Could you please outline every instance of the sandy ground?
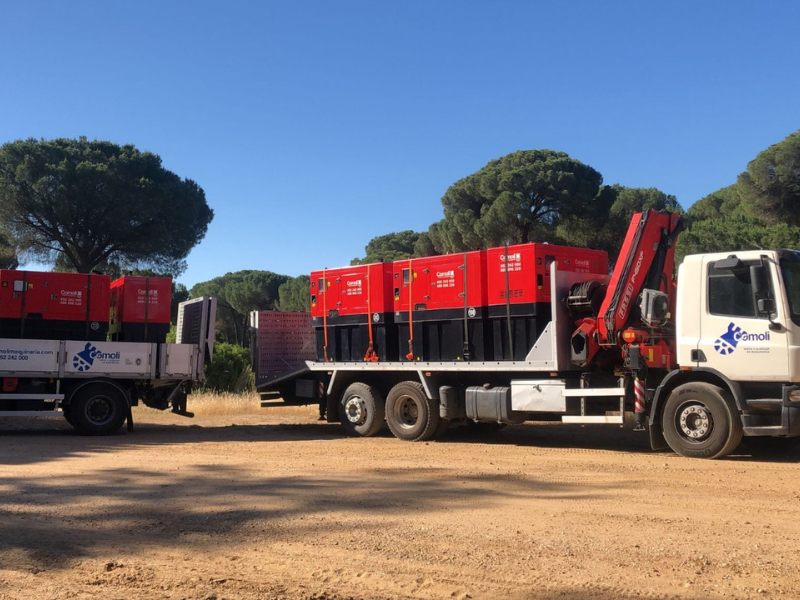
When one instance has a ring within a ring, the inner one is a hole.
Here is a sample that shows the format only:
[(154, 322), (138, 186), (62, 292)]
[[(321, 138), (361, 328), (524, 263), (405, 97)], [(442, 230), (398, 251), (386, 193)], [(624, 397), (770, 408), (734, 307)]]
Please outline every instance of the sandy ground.
[(720, 461), (691, 460), (648, 450), (646, 436), (625, 429), (523, 424), (481, 437), (460, 429), (440, 441), (414, 444), (398, 441), (385, 432), (373, 439), (344, 438), (336, 425), (317, 422), (314, 408), (257, 408), (254, 404), (234, 415), (214, 410), (191, 421), (137, 408), (135, 430), (104, 438), (80, 437), (59, 419), (0, 420), (0, 598), (156, 598), (345, 600), (349, 599), (528, 598), (800, 598), (800, 456), (793, 451), (755, 454), (743, 446), (737, 454)]

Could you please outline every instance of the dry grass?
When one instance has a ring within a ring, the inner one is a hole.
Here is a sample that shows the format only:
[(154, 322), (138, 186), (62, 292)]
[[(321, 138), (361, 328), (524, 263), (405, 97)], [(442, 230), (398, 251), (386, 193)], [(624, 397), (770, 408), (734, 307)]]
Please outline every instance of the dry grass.
[[(262, 407), (260, 395), (254, 392), (241, 394), (210, 392), (195, 392), (188, 397), (187, 408), (202, 422), (220, 422), (228, 417), (235, 417), (237, 422), (272, 421), (284, 423), (306, 422), (317, 417), (317, 405), (299, 406), (285, 405), (279, 400), (271, 401), (268, 406)], [(134, 421), (169, 422), (182, 419), (166, 411), (156, 411), (141, 405), (134, 408)]]
[(261, 411), (260, 404), (260, 396), (256, 393), (236, 394), (230, 393), (200, 392), (191, 394), (188, 399), (189, 409), (198, 415), (206, 416), (217, 415), (251, 414)]

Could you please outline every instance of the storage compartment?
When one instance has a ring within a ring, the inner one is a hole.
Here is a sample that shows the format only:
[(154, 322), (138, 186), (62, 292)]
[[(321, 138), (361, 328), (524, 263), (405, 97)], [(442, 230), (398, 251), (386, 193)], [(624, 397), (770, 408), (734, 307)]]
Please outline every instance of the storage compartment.
[(511, 380), (512, 409), (516, 411), (535, 412), (550, 412), (563, 413), (567, 411), (566, 400), (562, 393), (565, 388), (565, 382), (561, 380)]
[(484, 386), (471, 386), (466, 389), (466, 412), (467, 418), (477, 421), (507, 423), (522, 423), (526, 418), (524, 414), (514, 412), (512, 408), (510, 387), (500, 387), (488, 388)]
[(0, 270), (0, 337), (19, 339), (57, 339), (102, 341), (106, 339), (109, 323), (110, 276), (105, 275), (5, 270)]
[(110, 287), (111, 299), (109, 332), (113, 341), (164, 343), (170, 328), (172, 279), (168, 277), (124, 276), (112, 282)]

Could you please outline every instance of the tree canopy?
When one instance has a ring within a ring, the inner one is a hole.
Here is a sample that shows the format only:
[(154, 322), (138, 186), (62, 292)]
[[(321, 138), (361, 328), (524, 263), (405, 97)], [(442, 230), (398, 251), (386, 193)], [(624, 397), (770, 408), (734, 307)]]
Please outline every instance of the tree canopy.
[(533, 241), (558, 242), (557, 227), (564, 219), (586, 213), (590, 209), (602, 183), (602, 176), (594, 169), (569, 157), (566, 153), (547, 150), (528, 150), (515, 152), (490, 162), (479, 171), (453, 184), (443, 195), (444, 219), (430, 228), (429, 235), (436, 250), (440, 252), (451, 252)]
[(686, 213), (691, 227), (679, 237), (676, 253), (679, 258), (692, 253), (724, 251), (740, 249), (754, 249), (796, 247), (800, 238), (800, 130), (776, 144), (759, 153), (748, 165), (746, 171), (739, 175), (736, 183), (721, 189), (697, 201)]
[(613, 260), (620, 249), (632, 212), (651, 209), (683, 212), (676, 198), (655, 188), (630, 188), (619, 185), (603, 186), (601, 174), (564, 153), (547, 150), (530, 150), (516, 152), (492, 161), (479, 171), (458, 181), (449, 188), (442, 199), (444, 219), (431, 225), (427, 232), (419, 233), (410, 230), (378, 236), (368, 242), (364, 259), (353, 259), (351, 265), (497, 246), (507, 243), (544, 242), (606, 250)]
[(310, 277), (306, 275), (302, 275), (297, 277), (291, 278), (280, 286), (278, 290), (279, 298), (276, 309), (282, 311), (293, 311), (306, 312), (310, 311)]
[(356, 258), (351, 261), (351, 265), (362, 264), (366, 264), (378, 262), (389, 262), (415, 256), (415, 246), (423, 234), (409, 230), (394, 233), (390, 233), (373, 238), (368, 242), (365, 248), (366, 254), (364, 258)]
[(630, 188), (617, 184), (602, 187), (593, 202), (585, 213), (564, 218), (557, 230), (560, 243), (578, 247), (587, 247), (607, 251), (611, 262), (615, 260), (620, 250), (633, 213), (646, 211), (650, 209), (673, 212), (684, 213), (675, 196), (667, 194), (656, 188)]
[(81, 139), (21, 140), (0, 145), (0, 225), (8, 232), (21, 258), (54, 263), (59, 256), (77, 272), (88, 272), (100, 265), (114, 263), (123, 268), (148, 268), (178, 274), (185, 270), (185, 259), (192, 248), (202, 240), (213, 217), (202, 189), (193, 180), (181, 178), (163, 167), (159, 156), (149, 152), (142, 152), (131, 145), (120, 146), (106, 141)]
[(15, 269), (18, 265), (16, 251), (7, 234), (0, 229), (0, 268), (5, 269)]
[(750, 212), (769, 224), (786, 223), (791, 226), (800, 226), (800, 130), (761, 152), (748, 165), (746, 171), (739, 175), (738, 182), (739, 193), (743, 202)]
[(274, 310), (279, 299), (279, 287), (289, 281), (290, 277), (268, 271), (250, 270), (242, 270), (199, 283), (191, 288), (191, 297), (214, 296), (218, 298), (217, 333), (220, 341), (246, 345), (247, 339), (246, 332), (250, 310)]

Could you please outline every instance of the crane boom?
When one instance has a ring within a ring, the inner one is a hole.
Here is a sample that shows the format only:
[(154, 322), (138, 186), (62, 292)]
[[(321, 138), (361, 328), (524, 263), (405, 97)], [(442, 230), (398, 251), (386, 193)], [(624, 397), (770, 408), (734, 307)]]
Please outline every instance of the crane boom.
[(581, 319), (572, 338), (572, 361), (581, 366), (587, 366), (602, 348), (627, 348), (630, 340), (623, 339), (623, 331), (631, 327), (643, 327), (640, 303), (644, 290), (650, 290), (649, 297), (659, 293), (663, 314), (674, 314), (675, 297), (673, 281), (674, 267), (674, 242), (684, 227), (684, 222), (678, 214), (651, 210), (633, 215), (604, 299), (596, 316)]

